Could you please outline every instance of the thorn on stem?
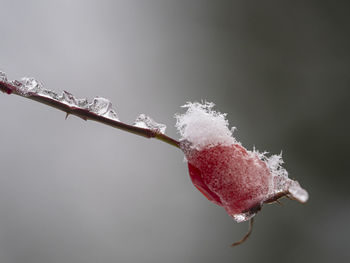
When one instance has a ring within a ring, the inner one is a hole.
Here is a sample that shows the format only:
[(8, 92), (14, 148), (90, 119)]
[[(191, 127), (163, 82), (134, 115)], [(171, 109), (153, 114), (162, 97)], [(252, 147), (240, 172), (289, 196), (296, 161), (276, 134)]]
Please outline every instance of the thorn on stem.
[(249, 222), (249, 227), (248, 231), (242, 239), (232, 244), (231, 243), (231, 247), (233, 247), (241, 244), (247, 240), (251, 234), (252, 232), (254, 222), (254, 218), (251, 218)]
[(65, 120), (67, 120), (67, 119), (69, 115), (69, 114), (70, 113), (66, 112)]

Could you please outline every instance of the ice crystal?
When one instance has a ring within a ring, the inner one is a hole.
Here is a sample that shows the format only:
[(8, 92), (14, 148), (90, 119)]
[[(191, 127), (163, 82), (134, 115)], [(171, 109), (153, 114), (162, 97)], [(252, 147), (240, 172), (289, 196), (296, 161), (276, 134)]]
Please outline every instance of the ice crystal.
[[(91, 103), (89, 104), (88, 105), (88, 109), (92, 112), (96, 114), (110, 119), (119, 121), (116, 111), (113, 107), (112, 103), (107, 99), (100, 97), (95, 97)], [(85, 107), (85, 102), (83, 101), (81, 101), (81, 105)]]
[[(107, 99), (100, 97), (96, 97), (90, 102), (85, 98), (77, 98), (70, 93), (65, 91), (60, 95), (53, 91), (44, 88), (41, 82), (31, 77), (25, 77), (18, 81), (19, 80), (8, 81), (7, 76), (4, 72), (0, 71), (0, 81), (5, 83), (13, 87), (15, 91), (19, 94), (27, 97), (35, 95), (40, 97), (45, 97), (56, 101), (66, 105), (72, 108), (80, 108), (98, 115), (107, 118), (117, 121), (119, 121), (118, 116), (116, 111), (113, 107), (111, 102)], [(8, 92), (12, 92), (12, 89), (8, 91)]]
[(5, 73), (1, 71), (0, 72), (0, 81), (5, 82), (7, 82), (7, 77), (6, 73)]
[(238, 223), (246, 221), (250, 219), (256, 215), (256, 213), (252, 213), (246, 212), (247, 213), (236, 214), (232, 215), (232, 216), (237, 223), (238, 221)]
[(76, 99), (76, 105), (81, 108), (83, 109), (87, 109), (89, 107), (89, 103), (87, 99), (86, 98), (82, 98), (80, 99)]
[(104, 116), (110, 119), (112, 119), (118, 121), (119, 121), (119, 120), (118, 116), (116, 112), (113, 108), (109, 110)]
[(38, 94), (52, 99), (55, 100), (59, 100), (59, 95), (55, 92), (47, 89), (43, 89), (39, 92), (38, 93)]
[(92, 102), (89, 106), (90, 111), (98, 115), (103, 115), (107, 113), (112, 107), (112, 103), (107, 99), (100, 97), (95, 97)]
[(76, 98), (70, 93), (66, 91), (63, 91), (63, 92), (60, 98), (59, 98), (61, 102), (62, 102), (70, 106), (77, 106)]
[(137, 127), (153, 130), (153, 131), (162, 133), (163, 134), (165, 133), (166, 129), (166, 125), (159, 123), (155, 122), (153, 119), (148, 116), (144, 114), (140, 114), (135, 121), (133, 125)]
[(20, 93), (25, 96), (38, 93), (42, 90), (43, 86), (43, 84), (35, 79), (31, 77), (25, 77), (21, 79), (21, 85), (18, 85)]

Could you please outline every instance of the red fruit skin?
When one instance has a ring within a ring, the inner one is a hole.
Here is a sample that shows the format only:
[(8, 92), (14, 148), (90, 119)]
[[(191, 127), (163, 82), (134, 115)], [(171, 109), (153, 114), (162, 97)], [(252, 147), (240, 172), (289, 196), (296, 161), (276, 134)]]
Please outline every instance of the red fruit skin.
[(220, 145), (198, 151), (193, 149), (185, 151), (188, 162), (189, 173), (192, 181), (196, 188), (202, 192), (210, 201), (225, 208), (229, 215), (240, 214), (260, 205), (268, 196), (272, 178), (271, 173), (265, 162), (260, 159), (256, 154), (248, 153), (246, 149), (237, 144), (229, 146), (222, 146)]

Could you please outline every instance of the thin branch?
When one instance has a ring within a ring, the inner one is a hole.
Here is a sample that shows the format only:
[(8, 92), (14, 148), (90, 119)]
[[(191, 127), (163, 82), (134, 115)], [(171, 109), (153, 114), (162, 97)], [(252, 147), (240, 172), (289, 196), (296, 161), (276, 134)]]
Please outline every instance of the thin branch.
[(283, 191), (281, 192), (280, 192), (272, 196), (268, 199), (264, 201), (264, 204), (272, 204), (279, 201), (281, 198), (286, 197), (288, 196), (289, 192), (287, 191)]
[(69, 115), (74, 115), (81, 118), (85, 120), (91, 120), (105, 124), (121, 130), (122, 130), (141, 136), (148, 138), (154, 138), (176, 147), (179, 148), (179, 142), (176, 140), (156, 130), (147, 129), (138, 127), (121, 122), (114, 119), (111, 119), (95, 113), (86, 109), (75, 106), (71, 106), (59, 100), (54, 99), (49, 97), (38, 94), (34, 92), (23, 95), (18, 85), (21, 82), (15, 81), (9, 82), (5, 80), (0, 80), (0, 91), (9, 94), (13, 94), (36, 101), (65, 112), (67, 114), (66, 117)]

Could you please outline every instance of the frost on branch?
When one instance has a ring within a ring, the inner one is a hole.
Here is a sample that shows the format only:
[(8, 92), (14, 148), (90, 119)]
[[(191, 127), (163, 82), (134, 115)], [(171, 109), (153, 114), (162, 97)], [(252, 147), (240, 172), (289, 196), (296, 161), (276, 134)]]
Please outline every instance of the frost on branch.
[(100, 97), (95, 97), (92, 102), (92, 103), (87, 105), (88, 109), (98, 115), (106, 116), (106, 117), (118, 120), (118, 117), (115, 110), (114, 110), (111, 102), (107, 99)]
[(48, 89), (45, 89), (43, 84), (39, 81), (34, 78), (30, 77), (25, 77), (20, 80), (8, 81), (6, 74), (0, 71), (0, 80), (1, 84), (7, 87), (12, 91), (22, 96), (27, 97), (35, 96), (48, 98), (52, 100), (63, 104), (72, 108), (79, 108), (109, 119), (119, 121), (116, 111), (113, 107), (112, 103), (107, 99), (100, 97), (96, 97), (90, 102), (85, 98), (77, 98), (69, 92), (65, 91), (60, 95), (53, 91)]
[(274, 201), (283, 196), (288, 196), (301, 202), (306, 202), (308, 198), (307, 192), (300, 187), (299, 183), (288, 178), (288, 172), (282, 167), (283, 161), (280, 155), (273, 155), (269, 157), (264, 153), (260, 153), (256, 150), (250, 151), (244, 148), (232, 135), (234, 128), (230, 130), (226, 115), (213, 110), (214, 103), (188, 103), (184, 106), (187, 110), (186, 114), (176, 115), (177, 121), (176, 126), (181, 136), (181, 147), (185, 154), (189, 167), (190, 176), (193, 183), (209, 200), (225, 208), (229, 215), (239, 222), (246, 221), (255, 215), (261, 208), (263, 204)]
[(19, 89), (19, 90), (24, 96), (32, 94), (37, 94), (43, 91), (43, 84), (39, 81), (33, 78), (24, 77), (21, 81), (16, 83)]
[(119, 129), (148, 138), (155, 138), (178, 148), (179, 148), (179, 142), (165, 135), (166, 125), (158, 123), (146, 115), (142, 114), (138, 117), (133, 125), (124, 123), (119, 120), (117, 113), (112, 104), (109, 100), (101, 97), (96, 97), (89, 101), (85, 98), (77, 98), (70, 93), (64, 90), (60, 95), (54, 91), (44, 88), (43, 84), (35, 79), (30, 77), (26, 77), (19, 80), (9, 81), (6, 74), (0, 71), (0, 91), (9, 94), (14, 94), (39, 102), (63, 111), (67, 113), (67, 117), (70, 114), (75, 115), (85, 120), (93, 120), (113, 127)]
[(166, 125), (159, 123), (155, 122), (153, 119), (148, 116), (147, 116), (144, 114), (140, 114), (137, 118), (134, 123), (134, 126), (138, 127), (152, 130), (156, 132), (160, 132), (160, 133), (164, 134), (166, 130)]

